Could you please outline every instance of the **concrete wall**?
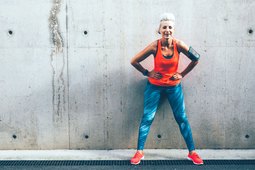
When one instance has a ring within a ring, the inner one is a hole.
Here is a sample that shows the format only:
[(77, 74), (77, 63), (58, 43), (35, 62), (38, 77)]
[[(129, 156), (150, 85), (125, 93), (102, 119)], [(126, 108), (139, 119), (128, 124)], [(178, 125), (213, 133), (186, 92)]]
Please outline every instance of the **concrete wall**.
[[(255, 87), (254, 71), (255, 57), (255, 39), (254, 35), (255, 21), (255, 1), (251, 0), (136, 0), (117, 1), (112, 0), (0, 0), (0, 7), (0, 149), (105, 149), (136, 148), (138, 128), (141, 119), (143, 108), (143, 91), (147, 80), (130, 65), (130, 59), (138, 52), (151, 42), (159, 37), (156, 32), (159, 22), (159, 15), (163, 12), (173, 12), (176, 17), (176, 37), (193, 46), (201, 55), (200, 63), (183, 81), (183, 85), (188, 116), (197, 148), (255, 148)], [(186, 148), (166, 99), (163, 96), (146, 144), (146, 148)], [(148, 69), (152, 69), (153, 57), (141, 63)], [(184, 68), (189, 61), (182, 55), (180, 70)]]

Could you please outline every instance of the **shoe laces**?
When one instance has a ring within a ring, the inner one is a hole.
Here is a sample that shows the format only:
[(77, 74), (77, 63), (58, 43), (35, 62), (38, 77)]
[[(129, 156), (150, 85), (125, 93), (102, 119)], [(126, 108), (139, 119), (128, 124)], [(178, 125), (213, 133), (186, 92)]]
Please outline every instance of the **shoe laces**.
[(136, 157), (142, 157), (144, 155), (138, 152), (137, 151), (134, 157), (138, 158)]
[(193, 157), (201, 159), (197, 153), (193, 153), (192, 155)]

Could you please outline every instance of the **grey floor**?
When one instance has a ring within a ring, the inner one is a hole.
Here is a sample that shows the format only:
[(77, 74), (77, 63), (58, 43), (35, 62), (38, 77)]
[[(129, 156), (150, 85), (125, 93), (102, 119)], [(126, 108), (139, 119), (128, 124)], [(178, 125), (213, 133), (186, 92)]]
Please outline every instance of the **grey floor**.
[[(139, 165), (135, 166), (130, 165), (129, 161), (135, 152), (135, 150), (48, 150), (31, 150), (27, 151), (23, 150), (6, 150), (0, 151), (0, 170), (201, 170), (223, 170), (227, 169), (232, 170), (255, 170), (255, 150), (197, 150), (200, 155), (205, 161), (205, 165), (200, 166), (194, 165), (190, 161), (186, 160), (187, 150), (161, 150), (145, 150), (146, 154), (145, 160)], [(100, 161), (105, 160), (106, 162), (111, 161), (120, 161), (121, 164), (116, 163), (112, 164), (79, 164), (74, 161), (84, 161), (95, 160)], [(26, 161), (47, 161), (51, 164), (45, 165), (44, 163), (26, 164)], [(65, 161), (65, 160), (73, 162), (73, 164), (54, 163), (54, 161)], [(14, 162), (25, 161), (25, 164), (18, 164)], [(155, 164), (156, 161), (163, 162), (162, 164)], [(4, 161), (13, 161), (7, 164)], [(251, 162), (244, 162), (251, 159)], [(241, 161), (236, 163), (231, 161)], [(170, 161), (170, 164), (166, 163)]]
[(254, 170), (255, 166), (253, 165), (206, 165), (202, 166), (188, 165), (173, 165), (171, 166), (167, 165), (153, 166), (149, 165), (151, 166), (64, 166), (66, 167), (60, 166), (14, 166), (0, 167), (1, 170), (197, 170), (201, 169), (206, 170), (223, 170), (227, 169), (232, 170)]
[(97, 161), (95, 164), (95, 161), (90, 161), (89, 164), (85, 161), (69, 161), (71, 160), (65, 161), (18, 161), (12, 160), (14, 161), (0, 161), (0, 169), (3, 170), (171, 170), (169, 169), (176, 170), (197, 170), (201, 169), (206, 170), (218, 170), (216, 169), (222, 170), (226, 169), (237, 170), (255, 170), (255, 160), (205, 160), (203, 165), (193, 165), (191, 161), (185, 160), (171, 160), (167, 161), (153, 160), (142, 161), (140, 165), (130, 165), (128, 160), (118, 161)]

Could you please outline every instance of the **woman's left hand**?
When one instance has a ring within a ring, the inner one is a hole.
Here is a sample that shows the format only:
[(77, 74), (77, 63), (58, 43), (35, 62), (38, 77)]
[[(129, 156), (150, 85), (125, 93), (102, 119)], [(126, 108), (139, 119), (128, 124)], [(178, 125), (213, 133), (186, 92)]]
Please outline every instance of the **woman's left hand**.
[(180, 73), (176, 72), (170, 79), (171, 80), (178, 80), (183, 78), (183, 77)]

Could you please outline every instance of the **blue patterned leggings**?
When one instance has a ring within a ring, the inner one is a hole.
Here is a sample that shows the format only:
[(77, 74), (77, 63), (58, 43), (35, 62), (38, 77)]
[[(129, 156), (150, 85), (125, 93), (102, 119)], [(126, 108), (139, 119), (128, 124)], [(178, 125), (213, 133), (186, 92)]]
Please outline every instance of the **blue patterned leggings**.
[(185, 110), (184, 97), (181, 84), (179, 84), (175, 86), (166, 87), (158, 86), (152, 84), (148, 82), (144, 93), (144, 112), (140, 126), (139, 130), (138, 145), (137, 150), (142, 150), (144, 149), (144, 145), (152, 123), (154, 119), (155, 115), (158, 105), (160, 99), (161, 93), (166, 93), (167, 95), (168, 100), (173, 112), (175, 119), (177, 122), (179, 126), (182, 135), (186, 143), (187, 147), (189, 151), (195, 150), (191, 129), (186, 115)]

